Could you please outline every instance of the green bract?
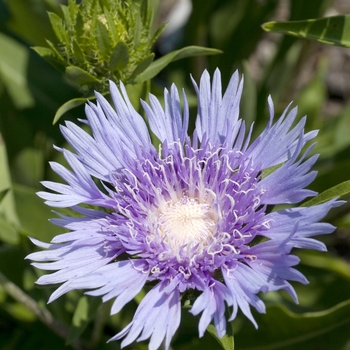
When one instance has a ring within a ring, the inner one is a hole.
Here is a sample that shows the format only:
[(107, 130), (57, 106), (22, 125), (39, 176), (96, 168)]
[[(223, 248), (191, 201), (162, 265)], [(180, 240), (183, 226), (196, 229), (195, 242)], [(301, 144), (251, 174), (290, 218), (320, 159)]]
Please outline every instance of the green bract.
[(154, 32), (152, 28), (154, 11), (151, 11), (151, 0), (125, 0), (121, 1), (107, 0), (85, 0), (78, 4), (73, 0), (69, 0), (67, 6), (61, 5), (62, 17), (54, 13), (49, 13), (51, 24), (58, 40), (57, 44), (47, 41), (49, 48), (35, 47), (36, 52), (60, 70), (65, 72), (66, 77), (73, 83), (80, 86), (85, 92), (97, 89), (103, 92), (108, 88), (107, 80), (122, 81), (126, 83), (133, 83), (137, 75), (141, 74), (152, 62), (155, 55), (151, 52), (154, 43), (164, 29), (164, 25)]

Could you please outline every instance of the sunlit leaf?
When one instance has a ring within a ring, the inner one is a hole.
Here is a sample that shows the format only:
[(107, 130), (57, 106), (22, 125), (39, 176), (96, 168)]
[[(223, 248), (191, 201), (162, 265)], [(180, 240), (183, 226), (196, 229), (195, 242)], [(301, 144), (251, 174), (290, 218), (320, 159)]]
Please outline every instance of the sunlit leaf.
[(0, 190), (2, 197), (0, 203), (0, 216), (4, 218), (4, 220), (9, 222), (15, 225), (15, 226), (19, 226), (19, 222), (15, 206), (15, 203), (12, 190), (12, 184), (10, 176), (10, 172), (7, 159), (6, 148), (3, 139), (0, 133)]
[(196, 46), (188, 46), (170, 53), (153, 62), (142, 74), (139, 74), (135, 80), (138, 82), (143, 82), (147, 80), (151, 79), (156, 76), (159, 72), (172, 62), (188, 57), (198, 56), (205, 55), (214, 55), (222, 53), (222, 51), (215, 49)]
[(234, 350), (234, 338), (231, 326), (233, 324), (229, 323), (227, 329), (227, 333), (221, 338), (219, 338), (216, 332), (215, 327), (211, 324), (207, 327), (207, 331), (216, 339), (224, 350)]
[(350, 47), (350, 15), (344, 15), (340, 16), (329, 17), (318, 19), (312, 19), (299, 21), (279, 22), (268, 22), (263, 24), (262, 27), (266, 32), (276, 32), (317, 41), (321, 43), (346, 47)]
[(61, 117), (64, 114), (70, 110), (83, 104), (87, 102), (87, 100), (91, 100), (95, 99), (95, 96), (91, 96), (87, 98), (76, 98), (68, 101), (61, 106), (59, 108), (55, 114), (54, 121), (53, 119), (53, 124), (55, 124)]
[(308, 201), (302, 204), (303, 207), (311, 206), (323, 203), (336, 197), (338, 197), (346, 195), (350, 193), (350, 180), (343, 182), (325, 191)]
[(29, 53), (27, 48), (4, 34), (0, 33), (0, 81), (2, 81), (11, 97), (13, 103), (18, 109), (33, 107), (34, 101), (27, 85), (26, 75)]

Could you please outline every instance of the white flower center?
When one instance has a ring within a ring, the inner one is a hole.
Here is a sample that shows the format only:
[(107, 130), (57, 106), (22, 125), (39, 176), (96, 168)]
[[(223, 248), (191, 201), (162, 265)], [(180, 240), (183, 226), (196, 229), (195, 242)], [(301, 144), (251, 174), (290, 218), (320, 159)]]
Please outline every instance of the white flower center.
[(208, 204), (200, 203), (196, 200), (184, 196), (180, 201), (173, 203), (172, 201), (168, 202), (161, 212), (158, 221), (158, 230), (160, 237), (174, 250), (179, 252), (179, 248), (186, 246), (186, 250), (198, 245), (199, 250), (207, 245), (213, 236), (215, 225), (214, 216)]

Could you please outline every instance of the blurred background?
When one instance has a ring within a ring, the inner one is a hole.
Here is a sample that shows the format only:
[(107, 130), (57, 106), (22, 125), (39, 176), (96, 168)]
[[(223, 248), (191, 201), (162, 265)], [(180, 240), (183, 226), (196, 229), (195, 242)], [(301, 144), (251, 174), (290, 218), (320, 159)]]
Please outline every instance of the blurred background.
[[(137, 299), (116, 316), (109, 316), (109, 303), (102, 305), (99, 298), (91, 299), (78, 292), (72, 292), (49, 305), (45, 305), (54, 288), (40, 288), (33, 284), (40, 274), (23, 258), (35, 249), (28, 236), (47, 242), (63, 231), (48, 221), (54, 214), (35, 193), (41, 189), (40, 180), (62, 181), (50, 170), (48, 162), (53, 160), (63, 163), (62, 156), (53, 150), (53, 145), (64, 146), (64, 140), (59, 131), (59, 123), (84, 117), (84, 106), (68, 110), (54, 126), (53, 121), (57, 109), (67, 101), (84, 95), (58, 71), (47, 63), (33, 50), (32, 46), (47, 46), (45, 39), (56, 42), (47, 12), (62, 13), (59, 5), (67, 2), (56, 0), (0, 0), (0, 273), (0, 349), (120, 349), (118, 342), (105, 342), (129, 322), (138, 301)], [(188, 58), (172, 63), (151, 81), (151, 92), (162, 98), (163, 89), (173, 82), (180, 88), (185, 88), (190, 104), (194, 123), (196, 103), (195, 94), (190, 79), (190, 73), (197, 81), (205, 68), (212, 74), (217, 66), (221, 71), (224, 88), (236, 68), (244, 75), (245, 83), (241, 107), (241, 116), (249, 125), (254, 122), (256, 135), (265, 126), (268, 119), (267, 96), (272, 95), (278, 117), (291, 101), (299, 107), (299, 116), (308, 115), (306, 130), (320, 129), (315, 152), (321, 154), (317, 164), (318, 176), (310, 188), (320, 193), (350, 178), (350, 49), (325, 45), (280, 34), (265, 33), (260, 26), (265, 22), (309, 19), (350, 13), (350, 0), (321, 0), (315, 1), (293, 0), (160, 0), (156, 23), (168, 22), (168, 26), (154, 47), (155, 57), (161, 57), (171, 51), (189, 45), (199, 45), (222, 50), (223, 54)], [(350, 212), (347, 204), (331, 212), (327, 220), (338, 227), (334, 234), (320, 238), (328, 245), (329, 253), (297, 252), (301, 259), (300, 269), (311, 282), (306, 286), (295, 285), (301, 303), (297, 305), (284, 293), (270, 293), (263, 297), (268, 306), (266, 315), (255, 315), (259, 326), (258, 331), (241, 316), (234, 322), (235, 342), (237, 350), (290, 349), (350, 349)], [(173, 342), (173, 349), (208, 349), (217, 347), (214, 339), (208, 335), (198, 340), (197, 321), (183, 309), (181, 326)], [(31, 299), (47, 317), (43, 323), (28, 305)], [(14, 297), (8, 289), (17, 287), (24, 299)], [(147, 343), (130, 345), (127, 349), (147, 349)]]

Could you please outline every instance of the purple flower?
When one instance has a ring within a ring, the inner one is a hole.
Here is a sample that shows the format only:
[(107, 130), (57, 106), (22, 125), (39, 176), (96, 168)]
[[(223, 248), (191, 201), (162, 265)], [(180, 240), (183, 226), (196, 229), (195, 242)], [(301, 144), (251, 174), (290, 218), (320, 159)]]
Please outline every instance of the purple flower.
[(188, 136), (189, 110), (184, 92), (182, 111), (178, 91), (174, 85), (164, 93), (165, 106), (164, 110), (155, 96), (150, 95), (150, 104), (142, 102), (150, 129), (160, 141), (159, 151), (152, 144), (147, 124), (130, 103), (125, 88), (111, 83), (110, 90), (115, 109), (97, 92), (97, 106), (89, 102), (86, 108), (87, 124), (90, 128), (92, 136), (73, 123), (67, 122), (60, 130), (75, 152), (59, 148), (72, 170), (55, 163), (51, 164), (53, 170), (65, 180), (67, 184), (44, 181), (43, 186), (57, 193), (39, 192), (49, 206), (62, 208), (69, 207), (79, 215), (62, 217), (51, 221), (71, 231), (57, 236), (48, 244), (31, 239), (37, 246), (48, 249), (28, 255), (36, 268), (57, 271), (40, 277), (37, 284), (62, 284), (51, 296), (49, 303), (72, 289), (90, 289), (86, 294), (103, 297), (103, 301), (115, 299), (110, 313), (116, 314), (150, 282), (153, 286), (140, 303), (130, 324), (110, 340), (124, 339), (121, 346), (150, 338), (149, 349), (157, 349), (163, 341), (167, 350), (180, 321), (181, 296), (190, 289), (199, 295), (189, 311), (194, 315), (200, 314), (199, 335), (203, 335), (209, 323), (213, 321), (218, 335), (223, 336), (226, 330), (225, 307), (231, 307), (230, 321), (234, 319), (239, 308), (257, 326), (250, 310), (251, 305), (260, 313), (265, 313), (265, 306), (257, 293), (285, 289), (297, 303), (297, 296), (289, 281), (307, 282), (306, 278), (293, 268), (300, 260), (291, 253), (292, 248), (326, 250), (326, 245), (310, 237), (330, 233), (335, 229), (330, 224), (317, 222), (339, 203), (334, 200), (315, 206), (269, 211), (266, 206), (297, 203), (316, 193), (305, 188), (315, 179), (316, 171), (310, 171), (318, 155), (308, 156), (313, 146), (307, 148), (301, 156), (304, 145), (317, 136), (315, 131), (304, 133), (305, 116), (294, 126), (298, 108), (287, 108), (275, 124), (273, 103), (269, 97), (270, 122), (258, 138), (251, 142), (252, 127), (246, 136), (245, 124), (239, 117), (239, 106), (243, 83), (237, 72), (233, 74), (226, 92), (222, 97), (220, 71), (216, 70), (211, 85), (209, 73), (203, 72), (199, 87), (193, 82), (198, 98), (198, 108), (195, 130), (192, 136)]

